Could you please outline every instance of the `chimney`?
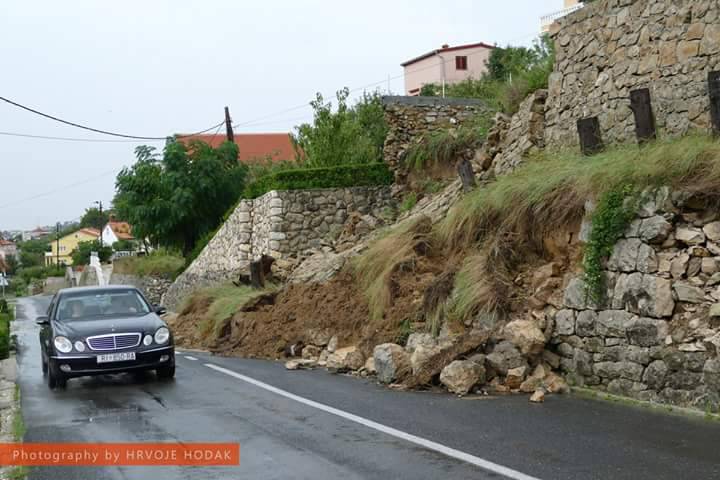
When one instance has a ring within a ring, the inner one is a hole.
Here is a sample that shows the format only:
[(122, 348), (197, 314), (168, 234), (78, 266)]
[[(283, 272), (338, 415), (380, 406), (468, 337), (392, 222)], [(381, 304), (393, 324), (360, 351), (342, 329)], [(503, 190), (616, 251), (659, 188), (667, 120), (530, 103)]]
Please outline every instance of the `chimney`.
[(449, 48), (449, 45), (447, 44), (443, 44), (441, 47), (441, 49), (445, 49)]

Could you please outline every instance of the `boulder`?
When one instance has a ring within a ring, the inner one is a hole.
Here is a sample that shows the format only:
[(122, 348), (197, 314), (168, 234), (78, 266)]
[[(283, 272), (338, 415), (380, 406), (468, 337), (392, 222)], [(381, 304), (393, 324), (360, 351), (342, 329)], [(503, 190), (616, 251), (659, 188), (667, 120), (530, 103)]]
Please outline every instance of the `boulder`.
[(555, 334), (558, 335), (565, 335), (563, 336), (572, 335), (575, 333), (575, 314), (574, 310), (567, 309), (558, 311), (555, 317)]
[(636, 238), (631, 238), (627, 239), (621, 239), (614, 245), (612, 253), (607, 263), (607, 268), (612, 271), (631, 272), (635, 271), (637, 266), (638, 252), (642, 244), (640, 240)]
[(533, 403), (543, 403), (545, 398), (545, 394), (544, 390), (540, 389), (538, 389), (530, 396), (529, 401)]
[(518, 347), (523, 354), (528, 355), (538, 354), (543, 351), (546, 341), (543, 331), (533, 321), (520, 319), (509, 322), (503, 329), (503, 334), (505, 338)]
[(408, 337), (406, 344), (406, 349), (408, 353), (412, 353), (417, 346), (433, 347), (437, 345), (437, 341), (431, 334), (427, 333), (411, 333)]
[(527, 365), (527, 360), (513, 344), (507, 341), (503, 341), (496, 345), (491, 353), (486, 356), (486, 362), (494, 371), (501, 375), (506, 375), (509, 369)]
[(665, 380), (668, 370), (667, 366), (663, 360), (655, 360), (649, 364), (644, 373), (642, 379), (644, 383), (648, 385), (649, 388), (656, 390), (661, 390), (664, 386)]
[(305, 345), (313, 345), (321, 347), (325, 347), (329, 342), (332, 336), (328, 329), (313, 328), (306, 331), (305, 340)]
[(704, 290), (698, 287), (693, 286), (687, 283), (681, 282), (675, 282), (673, 289), (679, 302), (692, 303), (696, 304), (701, 303), (705, 300)]
[(604, 337), (617, 337), (624, 338), (626, 334), (626, 326), (633, 317), (632, 314), (624, 310), (608, 310), (599, 312), (597, 316), (596, 327), (597, 334)]
[(675, 233), (675, 239), (689, 246), (694, 245), (699, 245), (705, 242), (706, 238), (702, 230), (695, 228), (687, 227), (685, 228), (678, 228)]
[(596, 332), (596, 328), (598, 313), (592, 310), (584, 310), (576, 314), (575, 329), (578, 336), (594, 336)]
[(354, 346), (340, 348), (329, 354), (327, 360), (327, 368), (341, 372), (351, 370), (358, 370), (363, 367), (365, 359), (359, 349)]
[(313, 359), (318, 360), (323, 350), (321, 347), (314, 345), (306, 345), (302, 351), (302, 359)]
[(635, 317), (626, 324), (627, 338), (631, 345), (637, 345), (643, 347), (648, 347), (657, 345), (661, 345), (668, 334), (668, 321), (649, 318)]
[(666, 240), (672, 230), (672, 224), (666, 220), (662, 215), (656, 215), (651, 217), (643, 219), (638, 232), (639, 237), (646, 242), (660, 244)]
[(407, 374), (410, 370), (410, 362), (409, 357), (402, 346), (392, 343), (385, 343), (375, 347), (373, 353), (374, 362), (377, 373), (378, 380), (382, 383), (387, 384), (398, 380)]
[(712, 241), (716, 241), (720, 240), (720, 221), (715, 221), (705, 225), (703, 228), (703, 231), (707, 238)]
[(446, 386), (450, 392), (460, 395), (465, 395), (477, 384), (485, 382), (485, 371), (484, 367), (470, 360), (455, 360), (448, 365), (441, 371), (440, 378), (441, 383)]
[(505, 381), (505, 383), (511, 390), (519, 389), (524, 380), (527, 371), (527, 367), (522, 366), (514, 368), (508, 370)]
[(333, 353), (337, 348), (338, 342), (338, 340), (337, 336), (332, 336), (328, 342), (326, 348), (329, 353)]
[(374, 361), (374, 357), (370, 356), (366, 361), (363, 368), (367, 373), (372, 375), (376, 374), (376, 370)]
[(546, 376), (543, 381), (544, 388), (550, 393), (566, 393), (570, 391), (570, 389), (566, 381), (559, 375), (553, 372), (549, 372)]
[(672, 286), (670, 280), (651, 275), (647, 275), (636, 272), (631, 274), (621, 274), (615, 284), (612, 305), (613, 309), (624, 309), (639, 315), (660, 318), (672, 315), (675, 304), (672, 293)]
[(285, 362), (285, 368), (289, 370), (295, 370), (312, 367), (316, 365), (315, 361), (311, 359), (295, 359)]
[(410, 365), (411, 365), (413, 374), (417, 374), (427, 361), (434, 355), (440, 352), (440, 348), (436, 346), (417, 345), (413, 350), (410, 356)]
[(678, 279), (682, 278), (686, 274), (688, 265), (691, 256), (686, 253), (681, 253), (671, 261), (670, 268), (670, 272), (673, 278)]

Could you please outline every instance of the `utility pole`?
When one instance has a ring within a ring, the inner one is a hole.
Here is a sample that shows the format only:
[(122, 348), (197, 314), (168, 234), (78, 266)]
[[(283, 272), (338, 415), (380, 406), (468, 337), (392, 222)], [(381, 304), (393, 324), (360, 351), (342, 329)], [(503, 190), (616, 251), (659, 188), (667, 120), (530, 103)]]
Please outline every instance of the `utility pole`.
[(229, 111), (229, 107), (225, 106), (224, 108), (225, 114), (226, 134), (227, 140), (234, 143), (234, 134), (232, 126), (232, 123)]
[[(102, 201), (95, 201), (94, 203), (98, 205), (99, 205), (99, 211), (100, 217), (102, 220), (103, 206)], [(100, 230), (99, 244), (101, 249), (103, 247), (103, 243), (102, 232), (104, 228), (104, 224)]]
[(59, 261), (60, 255), (60, 222), (57, 222), (56, 227), (56, 267), (59, 268), (60, 266), (60, 259)]

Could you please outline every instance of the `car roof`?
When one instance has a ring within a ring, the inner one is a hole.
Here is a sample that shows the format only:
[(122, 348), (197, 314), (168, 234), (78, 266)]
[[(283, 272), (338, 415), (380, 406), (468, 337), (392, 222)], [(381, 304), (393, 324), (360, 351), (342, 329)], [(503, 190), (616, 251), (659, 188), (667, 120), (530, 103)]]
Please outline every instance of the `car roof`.
[(130, 285), (109, 285), (105, 286), (97, 286), (75, 287), (61, 289), (58, 291), (58, 295), (61, 295), (65, 293), (70, 293), (85, 292), (92, 293), (93, 291), (124, 290), (130, 289), (134, 290), (138, 290), (137, 287)]

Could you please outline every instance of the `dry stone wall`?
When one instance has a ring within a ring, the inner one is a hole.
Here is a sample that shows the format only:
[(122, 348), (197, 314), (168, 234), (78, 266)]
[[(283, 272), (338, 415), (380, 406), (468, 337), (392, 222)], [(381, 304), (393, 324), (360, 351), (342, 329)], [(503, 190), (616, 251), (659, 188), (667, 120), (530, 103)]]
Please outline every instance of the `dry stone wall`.
[(605, 270), (607, 289), (606, 297), (596, 303), (588, 297), (581, 277), (572, 278), (564, 291), (564, 307), (556, 313), (552, 349), (561, 356), (560, 366), (571, 382), (634, 398), (716, 411), (720, 410), (720, 217), (717, 209), (695, 210), (686, 195), (663, 189), (645, 193), (638, 216), (615, 246)]
[(178, 309), (185, 297), (193, 290), (237, 278), (250, 261), (266, 254), (278, 259), (285, 259), (319, 247), (334, 240), (340, 234), (349, 215), (356, 213), (382, 219), (387, 208), (394, 208), (390, 187), (353, 187), (349, 188), (284, 191), (272, 191), (254, 200), (242, 200), (221, 228), (191, 265), (178, 277), (162, 298), (163, 304), (171, 309)]
[(561, 19), (553, 36), (556, 47), (556, 65), (550, 77), (546, 116), (546, 144), (554, 146), (579, 145), (576, 123), (581, 118), (598, 116), (603, 139), (607, 143), (635, 141), (634, 119), (630, 106), (630, 90), (649, 88), (658, 131), (671, 136), (683, 134), (692, 129), (708, 130), (710, 125), (707, 74), (720, 67), (720, 6), (716, 0), (597, 0), (584, 8)]
[(385, 119), (388, 126), (388, 132), (384, 146), (384, 159), (397, 174), (402, 174), (402, 161), (409, 148), (431, 132), (456, 128), (476, 115), (487, 110), (484, 103), (476, 99), (458, 98), (394, 96), (386, 96), (382, 98)]
[(172, 283), (172, 280), (166, 278), (154, 276), (144, 276), (142, 277), (134, 275), (112, 273), (109, 282), (110, 285), (131, 285), (141, 290), (149, 301), (154, 304), (160, 304), (163, 296)]

